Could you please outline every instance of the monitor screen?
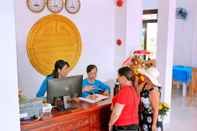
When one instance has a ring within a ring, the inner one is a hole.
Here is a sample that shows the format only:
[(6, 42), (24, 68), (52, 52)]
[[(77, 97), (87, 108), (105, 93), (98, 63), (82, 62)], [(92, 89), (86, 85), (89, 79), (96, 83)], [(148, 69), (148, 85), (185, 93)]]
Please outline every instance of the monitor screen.
[(83, 75), (75, 75), (77, 76), (64, 77), (66, 78), (58, 79), (54, 79), (48, 80), (48, 86), (47, 95), (47, 99), (48, 103), (54, 104), (53, 103), (53, 101), (54, 97), (65, 96), (70, 96), (71, 98), (74, 97), (78, 97), (80, 96), (82, 91), (81, 92), (82, 87)]

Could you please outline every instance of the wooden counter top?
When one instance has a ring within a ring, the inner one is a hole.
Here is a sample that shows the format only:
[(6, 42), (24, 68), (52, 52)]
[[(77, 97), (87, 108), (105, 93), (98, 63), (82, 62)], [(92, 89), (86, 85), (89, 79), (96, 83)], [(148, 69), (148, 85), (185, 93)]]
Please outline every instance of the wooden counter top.
[(62, 112), (53, 112), (50, 117), (45, 118), (40, 120), (33, 121), (28, 123), (21, 123), (21, 130), (24, 131), (74, 131), (95, 131), (93, 130), (99, 131), (103, 131), (108, 130), (108, 124), (110, 116), (111, 110), (110, 112), (111, 98), (107, 100), (103, 101), (96, 104), (92, 104), (85, 102), (80, 101), (76, 109), (69, 110)]

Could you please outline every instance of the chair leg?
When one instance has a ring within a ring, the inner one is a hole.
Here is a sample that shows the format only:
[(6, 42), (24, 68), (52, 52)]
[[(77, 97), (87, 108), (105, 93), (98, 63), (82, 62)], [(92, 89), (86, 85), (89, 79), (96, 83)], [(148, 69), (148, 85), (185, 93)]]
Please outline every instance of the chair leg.
[(193, 96), (193, 92), (192, 83), (191, 81), (188, 86), (189, 92), (189, 97), (192, 97)]
[(187, 86), (184, 82), (183, 84), (182, 87), (182, 91), (184, 98), (186, 96), (187, 92)]

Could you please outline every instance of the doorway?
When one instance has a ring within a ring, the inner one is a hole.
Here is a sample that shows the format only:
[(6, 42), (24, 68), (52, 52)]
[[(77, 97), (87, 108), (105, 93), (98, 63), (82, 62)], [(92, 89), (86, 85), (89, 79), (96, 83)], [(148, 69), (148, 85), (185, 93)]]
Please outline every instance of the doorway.
[(154, 10), (144, 10), (143, 13), (143, 24), (141, 40), (141, 46), (140, 46), (142, 50), (146, 50), (152, 52), (152, 54), (151, 59), (155, 59), (156, 58), (157, 44), (157, 31), (158, 23), (157, 25), (158, 14), (158, 10), (156, 9), (152, 9)]

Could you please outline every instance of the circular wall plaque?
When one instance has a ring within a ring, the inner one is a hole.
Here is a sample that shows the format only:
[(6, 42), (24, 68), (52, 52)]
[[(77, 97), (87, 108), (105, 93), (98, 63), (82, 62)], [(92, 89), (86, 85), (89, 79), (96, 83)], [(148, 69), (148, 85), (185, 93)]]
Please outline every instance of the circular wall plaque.
[(65, 0), (65, 9), (66, 9), (68, 13), (73, 14), (77, 13), (80, 9), (81, 4), (80, 1), (81, 0)]
[(30, 63), (31, 63), (36, 70), (40, 73), (44, 75), (47, 75), (51, 73), (54, 66), (55, 61), (59, 59), (62, 59), (66, 61), (70, 64), (72, 69), (75, 65), (76, 65), (80, 57), (81, 51), (81, 45), (82, 47), (81, 39), (79, 31), (75, 25), (72, 21), (65, 17), (60, 15), (52, 14), (53, 15), (46, 16), (40, 19), (31, 29), (28, 35), (27, 44), (27, 51)]
[(30, 11), (37, 13), (41, 12), (45, 7), (45, 0), (27, 0), (26, 3), (27, 3), (27, 7), (28, 7)]
[(62, 11), (63, 7), (64, 4), (62, 3), (64, 3), (63, 0), (47, 0), (47, 7), (49, 10), (50, 11), (54, 13), (58, 13)]

